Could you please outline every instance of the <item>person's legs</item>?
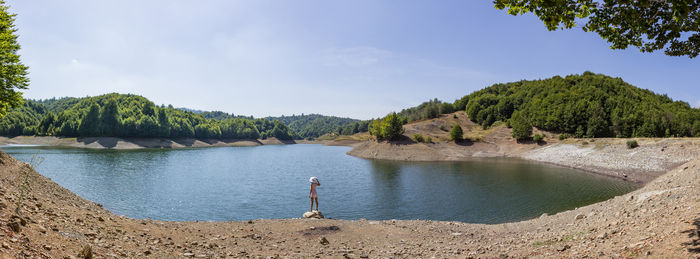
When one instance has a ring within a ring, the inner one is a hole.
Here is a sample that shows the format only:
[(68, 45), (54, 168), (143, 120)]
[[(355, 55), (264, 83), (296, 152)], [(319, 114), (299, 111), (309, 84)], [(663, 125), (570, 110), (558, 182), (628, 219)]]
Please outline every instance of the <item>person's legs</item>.
[(311, 202), (311, 206), (309, 211), (312, 211), (313, 210), (314, 198), (310, 198)]
[(316, 196), (315, 200), (316, 204), (316, 210), (318, 210), (318, 199)]

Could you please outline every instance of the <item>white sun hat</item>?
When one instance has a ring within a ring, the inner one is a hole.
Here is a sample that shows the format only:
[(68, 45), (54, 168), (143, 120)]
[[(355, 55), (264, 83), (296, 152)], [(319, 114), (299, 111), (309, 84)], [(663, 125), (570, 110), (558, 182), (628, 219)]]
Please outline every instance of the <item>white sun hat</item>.
[(318, 182), (318, 178), (316, 177), (311, 177), (309, 180), (310, 183), (316, 183)]

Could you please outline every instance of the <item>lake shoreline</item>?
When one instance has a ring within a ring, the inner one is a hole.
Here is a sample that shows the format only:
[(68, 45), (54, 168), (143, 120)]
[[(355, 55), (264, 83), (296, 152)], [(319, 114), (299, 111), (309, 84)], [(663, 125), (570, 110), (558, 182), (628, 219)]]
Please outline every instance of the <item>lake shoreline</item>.
[[(700, 158), (696, 158), (664, 174), (637, 190), (602, 202), (575, 209), (524, 221), (491, 225), (423, 220), (340, 220), (288, 219), (217, 222), (185, 222), (131, 219), (111, 213), (98, 204), (82, 198), (32, 170), (26, 164), (0, 152), (0, 203), (0, 225), (6, 234), (0, 236), (3, 254), (52, 257), (75, 256), (88, 247), (96, 257), (244, 257), (252, 256), (327, 257), (467, 257), (490, 258), (505, 255), (512, 257), (580, 257), (584, 255), (595, 257), (630, 257), (641, 256), (687, 258), (697, 256), (694, 232), (699, 230), (700, 190)], [(24, 178), (30, 184), (18, 214), (14, 212)]]
[(696, 157), (700, 152), (700, 138), (636, 138), (641, 146), (634, 149), (628, 149), (624, 143), (630, 139), (611, 138), (589, 139), (569, 139), (562, 141), (551, 141), (543, 144), (531, 143), (518, 143), (514, 140), (492, 139), (484, 141), (453, 143), (455, 142), (417, 143), (411, 141), (381, 142), (369, 140), (296, 140), (282, 141), (274, 138), (251, 140), (233, 140), (176, 138), (126, 138), (104, 137), (71, 138), (48, 136), (19, 136), (15, 137), (0, 137), (0, 145), (33, 145), (75, 148), (126, 150), (152, 148), (168, 148), (249, 147), (267, 145), (306, 144), (319, 144), (331, 146), (347, 146), (353, 148), (346, 154), (364, 159), (435, 162), (440, 161), (468, 161), (478, 158), (509, 157), (569, 168), (640, 184), (646, 184), (666, 172)]
[(101, 149), (113, 149), (122, 150), (152, 148), (173, 148), (171, 149), (184, 148), (222, 147), (231, 146), (242, 147), (251, 146), (274, 145), (294, 144), (298, 142), (291, 140), (279, 140), (273, 137), (265, 139), (246, 140), (236, 139), (207, 139), (185, 138), (130, 138), (108, 137), (82, 137), (78, 138), (70, 137), (38, 136), (28, 136), (4, 137), (0, 137), (0, 145), (16, 144), (25, 145), (33, 145), (76, 148)]
[(636, 138), (640, 146), (633, 149), (627, 148), (625, 142), (631, 139), (605, 138), (599, 139), (571, 139), (544, 144), (528, 143), (518, 143), (513, 140), (501, 140), (486, 142), (472, 142), (464, 143), (442, 142), (426, 144), (406, 141), (400, 142), (388, 142), (362, 141), (350, 142), (346, 141), (339, 143), (329, 142), (325, 145), (342, 145), (354, 148), (346, 154), (367, 159), (410, 161), (467, 161), (475, 158), (494, 157), (508, 157), (519, 158), (531, 161), (565, 167), (642, 184), (648, 183), (666, 172), (697, 157), (700, 152), (700, 138)]

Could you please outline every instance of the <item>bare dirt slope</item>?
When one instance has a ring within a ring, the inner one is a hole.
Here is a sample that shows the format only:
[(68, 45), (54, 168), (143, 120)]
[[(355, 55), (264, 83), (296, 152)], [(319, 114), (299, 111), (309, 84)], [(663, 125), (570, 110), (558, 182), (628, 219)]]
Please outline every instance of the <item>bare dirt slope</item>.
[[(629, 139), (568, 139), (560, 141), (557, 134), (541, 131), (535, 128), (533, 134), (541, 134), (545, 136), (545, 141), (541, 143), (516, 141), (511, 135), (512, 130), (502, 125), (485, 130), (480, 126), (470, 121), (464, 112), (457, 112), (453, 114), (441, 115), (439, 118), (411, 123), (404, 125), (405, 135), (402, 140), (389, 142), (365, 141), (349, 144), (354, 148), (347, 154), (363, 158), (386, 160), (423, 161), (459, 161), (468, 160), (478, 157), (514, 157), (573, 168), (641, 183), (647, 182), (672, 169), (700, 155), (700, 138), (637, 138), (640, 147), (632, 149), (627, 148), (626, 143)], [(449, 132), (442, 129), (449, 129), (458, 124), (463, 128), (466, 140), (458, 143), (449, 140)], [(415, 133), (433, 138), (432, 143), (420, 143), (410, 139)]]
[[(329, 257), (333, 258), (420, 257), (454, 258), (533, 257), (563, 258), (610, 257), (695, 258), (700, 256), (700, 158), (690, 161), (656, 179), (637, 191), (603, 202), (574, 210), (522, 222), (493, 225), (468, 224), (456, 222), (417, 221), (319, 220), (305, 219), (259, 220), (239, 222), (169, 222), (131, 219), (114, 215), (97, 204), (84, 200), (32, 170), (27, 165), (0, 152), (0, 254), (6, 257), (71, 258), (86, 254), (89, 249), (94, 258), (168, 258), (191, 257), (201, 258), (246, 257)], [(27, 186), (19, 213), (14, 211), (26, 178)]]

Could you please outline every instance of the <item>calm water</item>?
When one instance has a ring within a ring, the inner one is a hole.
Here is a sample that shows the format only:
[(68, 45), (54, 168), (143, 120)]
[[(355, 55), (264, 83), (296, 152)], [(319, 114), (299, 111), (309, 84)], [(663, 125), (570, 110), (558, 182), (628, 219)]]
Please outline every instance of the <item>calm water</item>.
[(317, 145), (281, 145), (273, 146), (162, 150), (156, 149), (125, 151), (26, 147), (3, 147), (2, 150), (23, 161), (28, 161), (38, 149), (45, 160), (37, 169), (42, 174), (83, 197), (102, 204), (112, 212), (132, 217), (168, 220), (243, 220), (263, 218), (287, 218), (298, 217), (309, 208), (309, 176), (318, 176), (322, 185), (318, 188), (320, 208), (327, 217), (343, 219), (424, 219), (458, 221), (477, 223), (499, 223), (533, 218), (545, 213), (551, 214), (604, 200), (633, 190), (639, 186), (625, 182), (563, 168), (510, 159), (491, 159), (468, 162), (395, 162), (366, 160), (346, 155), (349, 147), (333, 147)]

